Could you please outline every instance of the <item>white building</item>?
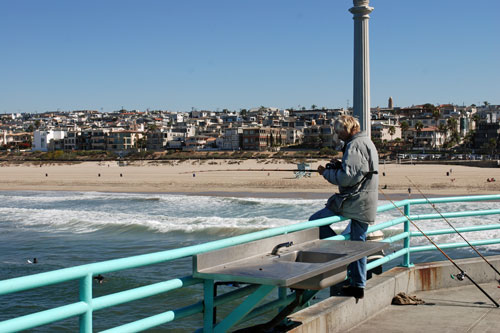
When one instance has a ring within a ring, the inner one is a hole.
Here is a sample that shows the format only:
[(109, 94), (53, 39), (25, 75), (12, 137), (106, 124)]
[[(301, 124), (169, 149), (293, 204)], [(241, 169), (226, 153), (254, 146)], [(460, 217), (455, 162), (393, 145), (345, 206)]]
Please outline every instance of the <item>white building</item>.
[(295, 128), (288, 127), (286, 128), (285, 128), (287, 132), (286, 140), (286, 144), (296, 144), (301, 142), (303, 137), (303, 133), (302, 131)]
[[(380, 122), (374, 122), (371, 126), (372, 134), (372, 138), (380, 139), (381, 141), (388, 140), (386, 141), (391, 141), (397, 138), (401, 139), (402, 137), (402, 131), (400, 125), (391, 125), (390, 123)], [(391, 136), (391, 128), (395, 129), (394, 130), (394, 132)]]
[(36, 130), (34, 133), (32, 151), (48, 151), (50, 146), (51, 141), (62, 140), (66, 137), (66, 131), (55, 130), (41, 131)]
[(290, 116), (290, 114), (289, 110), (284, 109), (280, 109), (279, 112), (282, 117), (285, 118)]
[(446, 138), (445, 134), (440, 132), (438, 128), (434, 127), (425, 127), (418, 131), (414, 129), (409, 129), (408, 133), (409, 132), (413, 134), (410, 135), (413, 137), (413, 147), (423, 148), (428, 147), (434, 148), (441, 147), (445, 142), (445, 138)]
[(172, 122), (174, 124), (182, 123), (183, 122), (188, 118), (184, 113), (176, 112), (174, 113), (172, 113), (168, 114), (168, 121)]

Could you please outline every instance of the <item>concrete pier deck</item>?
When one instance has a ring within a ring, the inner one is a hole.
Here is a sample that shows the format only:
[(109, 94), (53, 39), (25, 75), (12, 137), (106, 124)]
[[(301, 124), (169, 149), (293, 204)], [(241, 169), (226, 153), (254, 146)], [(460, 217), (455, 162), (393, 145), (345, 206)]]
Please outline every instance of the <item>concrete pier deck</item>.
[[(466, 279), (461, 281), (451, 276), (460, 272), (450, 261), (418, 264), (409, 268), (397, 267), (369, 280), (365, 290), (365, 297), (357, 302), (353, 297), (336, 296), (331, 297), (287, 317), (296, 324), (289, 332), (297, 333), (340, 332), (451, 332), (500, 332), (500, 310), (479, 289)], [(500, 302), (499, 276), (480, 258), (456, 260), (460, 267), (496, 301)], [(423, 299), (427, 304), (417, 305), (391, 305), (392, 298), (400, 292)], [(495, 267), (500, 268), (500, 256), (492, 256), (487, 259)]]
[[(367, 319), (360, 324), (352, 328), (347, 332), (403, 332), (407, 333), (436, 332), (451, 332), (455, 333), (464, 332), (500, 332), (500, 311), (476, 286), (468, 285), (463, 287), (449, 288), (431, 291), (422, 291), (412, 294), (423, 300), (426, 304), (416, 305), (390, 305), (379, 313)], [(500, 298), (500, 290), (497, 283), (489, 283), (480, 285), (497, 303)]]

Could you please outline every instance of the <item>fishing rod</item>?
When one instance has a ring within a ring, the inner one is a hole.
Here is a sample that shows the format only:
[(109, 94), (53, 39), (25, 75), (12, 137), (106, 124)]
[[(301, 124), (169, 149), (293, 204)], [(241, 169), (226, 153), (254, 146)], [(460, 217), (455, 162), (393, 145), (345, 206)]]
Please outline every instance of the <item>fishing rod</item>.
[(500, 305), (483, 289), (463, 270), (458, 265), (455, 261), (448, 256), (423, 230), (419, 228), (417, 224), (398, 207), (385, 193), (382, 189), (378, 189), (388, 201), (392, 203), (397, 210), (420, 232), (423, 236), (443, 254), (460, 272), (457, 276), (458, 280), (462, 281), (465, 276), (486, 296), (493, 302), (496, 307), (500, 307)]
[[(422, 196), (433, 208), (440, 216), (468, 245), (496, 272), (496, 274), (500, 275), (500, 273), (472, 244), (449, 222), (441, 213), (434, 204), (432, 204), (430, 200), (428, 198), (412, 180), (407, 176), (405, 177), (408, 179), (412, 186), (414, 186)], [(500, 283), (500, 280), (497, 281)]]
[[(310, 172), (321, 172), (317, 169), (268, 169), (262, 168), (260, 169), (229, 169), (203, 170), (195, 171), (181, 172), (181, 174), (189, 173), (194, 172), (192, 173), (199, 172), (229, 172), (233, 171), (250, 172)], [(323, 170), (332, 169), (338, 169), (342, 168), (342, 162), (337, 159), (332, 159), (328, 164), (327, 162)]]
[(216, 170), (203, 170), (193, 171), (181, 172), (180, 174), (194, 173), (207, 172), (230, 172), (234, 171), (243, 172), (318, 172), (318, 170), (312, 170), (314, 169), (309, 170), (291, 169), (227, 169), (221, 170), (223, 169), (218, 169)]

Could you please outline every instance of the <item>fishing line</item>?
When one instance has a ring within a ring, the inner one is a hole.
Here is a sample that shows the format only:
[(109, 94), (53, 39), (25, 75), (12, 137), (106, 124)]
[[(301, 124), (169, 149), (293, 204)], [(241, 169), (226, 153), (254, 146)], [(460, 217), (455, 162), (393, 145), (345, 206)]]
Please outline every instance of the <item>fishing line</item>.
[(312, 170), (306, 169), (301, 170), (299, 169), (226, 169), (222, 170), (218, 169), (216, 170), (202, 170), (194, 171), (180, 172), (180, 174), (200, 173), (201, 172), (230, 172), (234, 171), (243, 172), (306, 172), (304, 173), (311, 172), (318, 172), (318, 170), (316, 170), (310, 169)]
[(500, 307), (500, 305), (484, 290), (480, 286), (463, 270), (430, 238), (423, 230), (419, 228), (417, 224), (398, 207), (385, 193), (382, 189), (378, 190), (384, 195), (385, 199), (392, 203), (397, 210), (420, 232), (423, 236), (443, 254), (461, 273), (457, 276), (460, 281), (463, 277), (467, 277), (478, 289), (494, 303), (496, 307)]
[[(494, 270), (499, 276), (500, 274), (500, 273), (473, 245), (467, 241), (465, 237), (446, 219), (436, 207), (422, 192), (416, 184), (407, 176), (406, 177), (410, 182), (418, 191), (424, 198), (434, 209), (447, 223), (471, 248)], [(500, 280), (497, 281), (500, 283)]]

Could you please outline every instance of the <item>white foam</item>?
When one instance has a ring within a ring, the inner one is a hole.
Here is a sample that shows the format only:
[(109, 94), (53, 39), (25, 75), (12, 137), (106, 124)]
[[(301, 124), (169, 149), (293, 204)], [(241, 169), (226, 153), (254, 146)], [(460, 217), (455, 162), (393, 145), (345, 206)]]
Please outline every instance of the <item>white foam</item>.
[(7, 220), (11, 221), (18, 228), (34, 229), (44, 232), (54, 232), (69, 231), (75, 233), (93, 232), (109, 226), (141, 226), (157, 232), (164, 232), (176, 231), (191, 232), (212, 229), (263, 229), (293, 224), (300, 221), (262, 217), (240, 218), (226, 218), (214, 216), (194, 217), (154, 216), (138, 213), (98, 212), (79, 210), (34, 209), (26, 208), (0, 208), (0, 214)]
[[(43, 232), (64, 232), (81, 233), (94, 232), (110, 227), (141, 227), (156, 232), (165, 233), (175, 231), (216, 233), (224, 229), (224, 234), (242, 232), (290, 225), (306, 221), (311, 214), (324, 207), (325, 200), (280, 199), (270, 198), (249, 198), (194, 196), (163, 194), (76, 192), (13, 192), (13, 196), (6, 192), (0, 192), (0, 220), (4, 228), (19, 228), (32, 229)], [(492, 209), (498, 208), (498, 202), (472, 202), (470, 203), (453, 203), (436, 205), (441, 212)], [(499, 223), (498, 215), (448, 219), (456, 228), (469, 226)], [(472, 241), (481, 239), (500, 238), (500, 229), (482, 232), (465, 233), (466, 240)], [(424, 231), (450, 228), (442, 219), (422, 221), (415, 221)], [(402, 213), (395, 209), (378, 214), (377, 223), (400, 217)], [(411, 214), (435, 214), (434, 209), (429, 205), (411, 206)], [(433, 237), (438, 242), (459, 242), (463, 241), (456, 235), (442, 235)], [(429, 244), (425, 238), (414, 238), (411, 244), (418, 245)], [(397, 233), (403, 229), (403, 224), (389, 228), (388, 233)], [(335, 230), (342, 230), (347, 222), (333, 225)], [(388, 204), (384, 200), (379, 205)]]

